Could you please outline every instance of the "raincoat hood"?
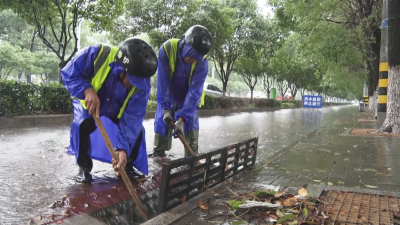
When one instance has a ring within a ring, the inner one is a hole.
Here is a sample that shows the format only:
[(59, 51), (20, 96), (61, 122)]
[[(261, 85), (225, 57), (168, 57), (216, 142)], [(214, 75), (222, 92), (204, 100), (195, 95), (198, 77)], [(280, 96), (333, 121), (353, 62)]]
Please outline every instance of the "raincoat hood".
[(183, 42), (182, 55), (183, 58), (187, 57), (191, 57), (197, 60), (197, 62), (201, 62), (203, 59), (205, 55), (203, 55), (197, 52), (192, 46), (188, 44)]
[[(127, 71), (127, 76), (130, 83), (137, 88), (141, 90), (148, 90), (150, 87), (150, 78), (144, 78), (140, 77), (130, 74)], [(118, 78), (118, 77), (120, 73), (124, 73), (125, 71), (124, 67), (119, 63), (113, 62), (108, 65), (110, 66), (112, 75)]]

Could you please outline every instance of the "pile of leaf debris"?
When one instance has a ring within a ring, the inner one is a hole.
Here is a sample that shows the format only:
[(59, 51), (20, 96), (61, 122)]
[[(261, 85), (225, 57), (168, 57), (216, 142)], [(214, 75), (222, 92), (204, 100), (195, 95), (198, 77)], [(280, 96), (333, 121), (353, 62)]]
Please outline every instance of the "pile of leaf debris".
[(285, 190), (279, 191), (279, 186), (278, 189), (272, 190), (264, 190), (255, 192), (251, 191), (247, 193), (237, 194), (231, 191), (237, 199), (227, 201), (229, 209), (230, 216), (233, 216), (236, 221), (232, 223), (236, 225), (241, 224), (280, 224), (284, 225), (311, 224), (324, 224), (329, 217), (323, 211), (323, 201), (313, 198), (308, 198), (307, 189), (301, 188), (296, 195), (292, 194), (285, 194)]
[(65, 195), (47, 207), (50, 209), (48, 213), (41, 213), (41, 215), (34, 218), (30, 220), (28, 224), (31, 225), (53, 224), (61, 224), (66, 217), (70, 216), (70, 212), (71, 206), (69, 201), (69, 197), (68, 195)]

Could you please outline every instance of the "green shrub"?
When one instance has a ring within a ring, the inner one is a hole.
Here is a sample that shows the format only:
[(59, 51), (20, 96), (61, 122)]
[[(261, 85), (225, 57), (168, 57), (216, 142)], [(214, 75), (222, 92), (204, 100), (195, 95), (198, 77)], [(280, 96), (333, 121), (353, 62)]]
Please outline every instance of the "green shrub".
[(283, 100), (280, 102), (284, 103), (288, 103), (296, 105), (294, 106), (297, 107), (301, 107), (302, 105), (302, 101), (300, 100)]
[(151, 100), (149, 100), (147, 106), (147, 111), (151, 112), (155, 112), (157, 107), (157, 101)]
[(73, 112), (72, 105), (72, 100), (68, 91), (63, 85), (59, 84), (49, 84), (48, 86), (44, 85), (41, 84), (38, 89), (39, 89), (39, 94), (38, 98), (39, 104), (41, 108), (41, 112), (52, 113), (56, 114), (71, 113)]
[(33, 96), (37, 95), (37, 87), (36, 85), (18, 82), (12, 81), (2, 81), (0, 84), (0, 116), (7, 116), (20, 115), (33, 114), (38, 107), (36, 101), (32, 101), (32, 99), (38, 99)]
[(155, 92), (154, 94), (150, 94), (149, 100), (153, 101), (157, 101), (157, 95)]
[(200, 108), (205, 109), (213, 109), (217, 108), (217, 98), (212, 96), (206, 95), (205, 94), (204, 104), (205, 105)]
[(253, 99), (253, 103), (249, 98), (226, 97), (216, 97), (208, 95), (206, 95), (205, 98), (205, 103), (202, 109), (223, 109), (244, 108), (258, 108), (273, 107), (277, 107), (281, 106), (281, 102), (273, 99)]
[(278, 100), (274, 99), (268, 99), (268, 107), (281, 107), (282, 102)]
[(269, 99), (253, 99), (253, 103), (254, 107), (259, 108), (264, 108), (270, 106), (268, 105), (269, 103)]
[(293, 103), (283, 103), (282, 102), (281, 107), (294, 107), (297, 106)]

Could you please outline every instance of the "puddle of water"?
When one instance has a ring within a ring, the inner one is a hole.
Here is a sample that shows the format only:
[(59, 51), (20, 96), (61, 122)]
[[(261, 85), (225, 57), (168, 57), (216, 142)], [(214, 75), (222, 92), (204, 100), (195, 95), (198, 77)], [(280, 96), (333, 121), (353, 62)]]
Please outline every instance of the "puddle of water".
[[(66, 194), (70, 196), (78, 196), (83, 191), (80, 184), (75, 183), (74, 179), (78, 171), (74, 157), (65, 153), (69, 143), (69, 126), (0, 130), (0, 153), (2, 157), (2, 165), (0, 165), (0, 221), (13, 224), (23, 224), (40, 214), (45, 215), (53, 213), (51, 209), (47, 207)], [(227, 116), (216, 116), (204, 118), (200, 118), (200, 124), (199, 153), (206, 152), (254, 137), (259, 136), (258, 161), (265, 159), (274, 153), (305, 136), (315, 130), (344, 115), (354, 111), (354, 107), (330, 107), (317, 111), (308, 111), (300, 109), (288, 109), (266, 112), (240, 113)], [(113, 184), (115, 178), (110, 164), (94, 161), (93, 173), (98, 182), (92, 185), (93, 192), (99, 187)], [(154, 136), (154, 118), (143, 121), (146, 131), (146, 140), (148, 148), (148, 154), (152, 152)], [(168, 152), (169, 156), (164, 160), (172, 160), (184, 157), (184, 149), (178, 138), (174, 139), (172, 149)], [(159, 165), (163, 162), (158, 158), (149, 158), (149, 170), (151, 175), (157, 174), (161, 169)], [(155, 188), (154, 184), (146, 183), (138, 186), (140, 190)], [(153, 178), (159, 183), (159, 177)]]

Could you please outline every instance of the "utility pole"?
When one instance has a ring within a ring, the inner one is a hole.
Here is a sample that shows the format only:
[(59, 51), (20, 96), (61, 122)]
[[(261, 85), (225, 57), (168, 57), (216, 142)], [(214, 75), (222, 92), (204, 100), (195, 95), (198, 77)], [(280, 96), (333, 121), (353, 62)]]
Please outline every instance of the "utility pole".
[[(381, 37), (380, 63), (379, 69), (379, 73), (378, 96), (378, 112), (386, 112), (387, 106), (387, 100), (388, 78), (388, 28), (387, 24), (388, 12), (388, 4), (389, 0), (383, 0), (382, 18)], [(385, 114), (381, 114), (379, 115), (383, 115)]]

